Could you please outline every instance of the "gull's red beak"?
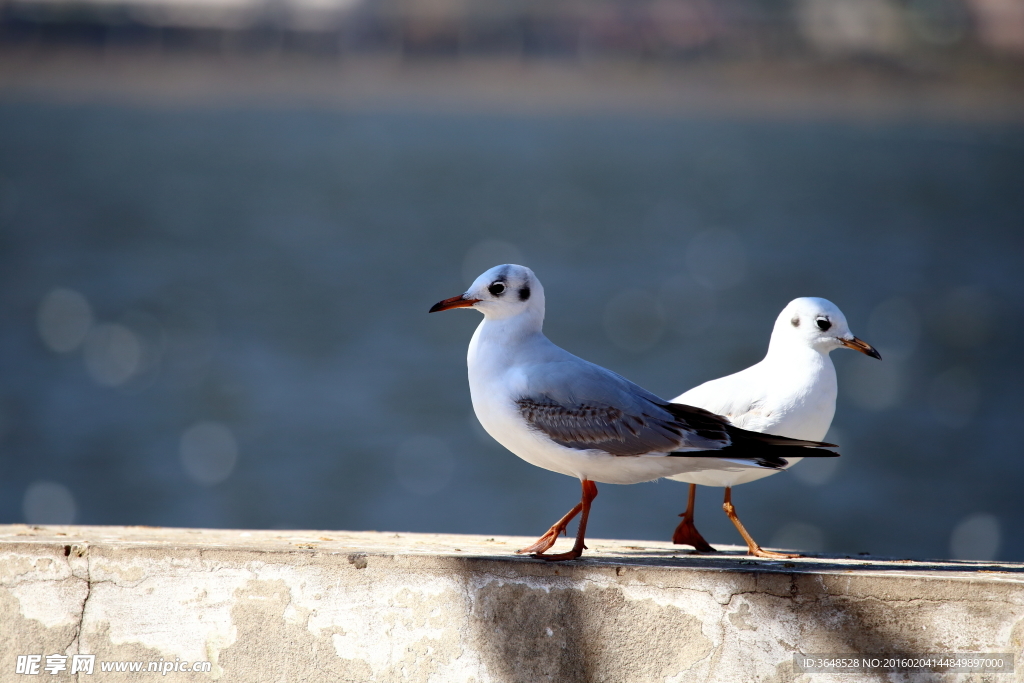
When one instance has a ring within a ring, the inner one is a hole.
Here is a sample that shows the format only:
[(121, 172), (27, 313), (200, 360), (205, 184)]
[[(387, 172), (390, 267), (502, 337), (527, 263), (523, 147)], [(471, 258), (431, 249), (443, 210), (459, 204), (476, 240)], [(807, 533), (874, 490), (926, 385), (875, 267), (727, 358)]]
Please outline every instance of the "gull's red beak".
[(876, 349), (866, 342), (854, 336), (851, 340), (843, 339), (839, 339), (840, 343), (845, 347), (859, 351), (871, 357), (881, 360), (881, 356)]
[(465, 295), (459, 295), (441, 301), (433, 305), (429, 311), (430, 313), (464, 307), (471, 307), (480, 300), (479, 299), (465, 298)]

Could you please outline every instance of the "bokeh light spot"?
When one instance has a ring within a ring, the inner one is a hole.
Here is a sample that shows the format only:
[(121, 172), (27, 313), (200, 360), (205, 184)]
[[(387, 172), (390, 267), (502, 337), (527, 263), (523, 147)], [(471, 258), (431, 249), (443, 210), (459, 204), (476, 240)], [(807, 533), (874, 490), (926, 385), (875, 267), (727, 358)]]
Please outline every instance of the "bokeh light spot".
[(950, 539), (950, 552), (953, 559), (990, 561), (996, 559), (1001, 543), (1001, 528), (998, 520), (994, 515), (986, 513), (975, 513), (965, 517), (953, 529)]
[(208, 421), (198, 423), (188, 428), (182, 435), (180, 442), (180, 458), (186, 473), (197, 483), (209, 486), (222, 482), (230, 476), (236, 464), (238, 456), (238, 448), (236, 440), (231, 430), (221, 423)]
[(123, 384), (131, 378), (139, 368), (143, 355), (142, 344), (138, 337), (131, 329), (119, 324), (102, 324), (95, 327), (86, 337), (84, 347), (84, 358), (87, 371), (94, 381), (103, 386), (115, 386)]

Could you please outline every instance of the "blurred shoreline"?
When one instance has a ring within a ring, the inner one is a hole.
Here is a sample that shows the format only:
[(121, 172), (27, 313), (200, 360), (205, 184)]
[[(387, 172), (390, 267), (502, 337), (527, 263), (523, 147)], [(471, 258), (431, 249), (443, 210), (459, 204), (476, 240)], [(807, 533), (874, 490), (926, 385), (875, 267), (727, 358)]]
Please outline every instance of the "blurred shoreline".
[(358, 55), (332, 61), (285, 53), (258, 55), (210, 54), (101, 46), (7, 46), (0, 46), (0, 101), (40, 101), (73, 104), (117, 102), (145, 106), (251, 106), (298, 108), (309, 107), (359, 111), (394, 110), (434, 113), (533, 115), (635, 115), (780, 119), (800, 118), (863, 121), (951, 121), (1016, 123), (1024, 121), (1024, 71), (1001, 65), (960, 66), (957, 71), (924, 76), (887, 64), (848, 62), (822, 63), (790, 61), (670, 63), (618, 58), (577, 61), (491, 57), (408, 59), (398, 55)]

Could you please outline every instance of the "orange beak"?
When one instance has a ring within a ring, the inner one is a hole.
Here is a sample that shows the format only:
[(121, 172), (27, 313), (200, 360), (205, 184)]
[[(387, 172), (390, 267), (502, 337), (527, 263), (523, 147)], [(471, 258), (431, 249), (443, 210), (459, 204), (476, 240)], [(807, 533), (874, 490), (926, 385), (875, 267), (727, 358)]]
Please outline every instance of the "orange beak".
[(480, 300), (479, 299), (465, 298), (465, 295), (459, 295), (441, 301), (432, 306), (429, 311), (430, 313), (464, 307), (471, 307)]
[(871, 357), (881, 360), (881, 356), (877, 350), (869, 344), (858, 338), (855, 337), (849, 340), (843, 339), (839, 340), (842, 345), (848, 348), (859, 351)]

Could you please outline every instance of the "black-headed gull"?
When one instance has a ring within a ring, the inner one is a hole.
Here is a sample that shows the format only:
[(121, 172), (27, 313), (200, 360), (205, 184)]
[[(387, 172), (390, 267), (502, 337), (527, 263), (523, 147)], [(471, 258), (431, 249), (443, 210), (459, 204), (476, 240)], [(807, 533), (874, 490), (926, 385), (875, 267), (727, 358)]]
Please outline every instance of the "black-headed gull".
[[(707, 411), (667, 402), (610, 371), (578, 358), (550, 342), (541, 331), (545, 309), (544, 289), (530, 268), (502, 264), (483, 273), (465, 293), (436, 303), (429, 312), (473, 307), (485, 315), (468, 346), (468, 375), (474, 411), (485, 430), (507, 449), (532, 464), (582, 480), (582, 500), (532, 545), (519, 551), (547, 560), (573, 560), (582, 554), (589, 508), (598, 491), (595, 482), (630, 484), (709, 468), (775, 470), (788, 465), (787, 458), (812, 455), (836, 456), (815, 441), (797, 440), (748, 432)], [(559, 554), (545, 554), (575, 515), (582, 513), (573, 550)]]
[[(806, 297), (793, 300), (785, 307), (776, 320), (765, 359), (740, 372), (704, 383), (673, 399), (675, 403), (700, 407), (727, 418), (731, 424), (747, 430), (811, 441), (821, 441), (828, 431), (835, 412), (837, 389), (836, 373), (829, 352), (841, 347), (854, 349), (877, 359), (882, 358), (875, 348), (851, 334), (844, 314), (832, 303), (822, 298)], [(692, 545), (700, 551), (714, 551), (697, 530), (693, 522), (696, 484), (725, 487), (724, 510), (746, 542), (751, 555), (776, 558), (797, 557), (763, 550), (743, 527), (731, 502), (731, 487), (759, 479), (796, 464), (801, 458), (793, 457), (783, 469), (749, 468), (743, 471), (709, 470), (673, 475), (672, 479), (691, 483), (687, 509), (673, 535), (673, 543)]]

